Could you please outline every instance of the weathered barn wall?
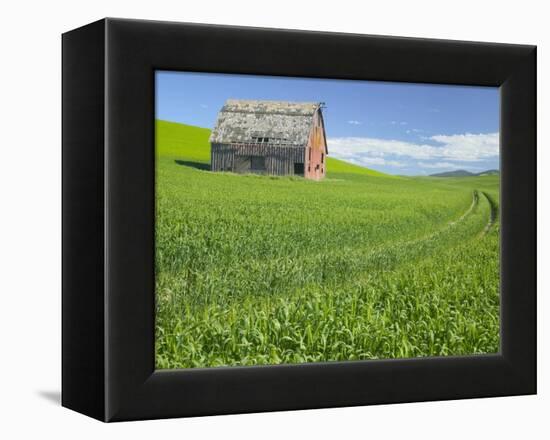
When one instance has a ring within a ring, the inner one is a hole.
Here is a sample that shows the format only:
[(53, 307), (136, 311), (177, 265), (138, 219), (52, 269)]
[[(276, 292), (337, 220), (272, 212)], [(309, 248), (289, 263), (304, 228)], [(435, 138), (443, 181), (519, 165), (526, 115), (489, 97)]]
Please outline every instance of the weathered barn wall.
[(305, 158), (305, 149), (303, 148), (281, 146), (262, 143), (263, 144), (212, 144), (211, 155), (211, 171), (229, 171), (239, 173), (254, 172), (251, 168), (252, 161), (251, 157), (263, 157), (265, 161), (265, 173), (276, 175), (294, 175), (295, 163), (304, 164)]
[(233, 169), (234, 165), (234, 157), (233, 150), (231, 146), (220, 144), (211, 144), (211, 171), (228, 171)]

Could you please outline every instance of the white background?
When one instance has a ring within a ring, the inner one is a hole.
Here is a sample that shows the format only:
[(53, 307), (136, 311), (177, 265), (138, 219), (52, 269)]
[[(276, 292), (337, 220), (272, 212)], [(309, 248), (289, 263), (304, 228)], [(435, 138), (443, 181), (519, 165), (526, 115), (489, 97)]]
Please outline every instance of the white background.
[[(549, 182), (548, 109), (550, 68), (546, 50), (549, 45), (548, 18), (543, 1), (486, 2), (480, 1), (355, 1), (339, 0), (334, 2), (283, 0), (265, 2), (240, 0), (180, 2), (158, 1), (58, 1), (50, 0), (38, 2), (3, 2), (1, 6), (0, 130), (0, 269), (0, 336), (1, 340), (0, 387), (0, 437), (8, 439), (41, 437), (72, 438), (225, 438), (349, 438), (382, 436), (392, 438), (492, 438), (496, 436), (536, 438), (549, 438), (548, 405), (550, 386), (547, 374), (549, 351), (544, 345), (549, 336), (547, 291), (549, 286), (548, 263), (549, 232), (547, 227)], [(59, 406), (60, 378), (60, 260), (60, 232), (61, 33), (106, 16), (392, 35), (534, 44), (538, 45), (539, 207), (538, 245), (539, 249), (539, 395), (535, 396), (408, 404), (110, 424), (103, 424)]]

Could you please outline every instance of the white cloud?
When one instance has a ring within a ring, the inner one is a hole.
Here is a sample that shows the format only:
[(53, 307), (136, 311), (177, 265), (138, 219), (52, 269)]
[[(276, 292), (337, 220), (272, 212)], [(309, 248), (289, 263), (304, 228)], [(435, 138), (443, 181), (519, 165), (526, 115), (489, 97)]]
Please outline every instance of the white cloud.
[(431, 137), (432, 140), (443, 145), (445, 150), (445, 157), (450, 160), (476, 161), (498, 156), (499, 152), (499, 138), (498, 133), (486, 134), (472, 134), (468, 133), (457, 135), (436, 135)]
[(349, 123), (347, 124), (355, 125), (359, 125), (363, 124), (359, 121), (355, 120), (351, 120), (347, 121)]
[(461, 168), (457, 165), (449, 162), (441, 162), (429, 163), (423, 162), (419, 162), (416, 164), (420, 167), (424, 168), (443, 169), (457, 169)]
[(386, 161), (386, 163), (388, 166), (397, 167), (405, 167), (408, 165), (405, 163), (397, 161), (389, 160), (390, 161)]
[(365, 156), (358, 155), (352, 156), (347, 158), (346, 160), (351, 163), (362, 166), (382, 165), (386, 166), (395, 167), (404, 167), (408, 165), (405, 163), (393, 160), (387, 160), (381, 157), (371, 157)]
[(357, 156), (366, 157), (375, 157), (392, 156), (422, 160), (432, 160), (466, 162), (480, 161), (498, 157), (499, 151), (499, 138), (498, 133), (480, 134), (467, 133), (454, 135), (436, 135), (425, 139), (433, 142), (435, 145), (394, 140), (360, 137), (329, 138), (328, 143), (331, 154), (335, 157), (347, 160)]
[(208, 105), (204, 104), (200, 104), (200, 107), (204, 109), (208, 108)]
[(474, 170), (481, 170), (487, 167), (474, 166), (469, 163), (466, 165), (461, 165), (456, 163), (444, 162), (417, 162), (417, 166), (421, 168), (433, 169), (450, 170), (455, 170), (466, 169), (471, 171)]

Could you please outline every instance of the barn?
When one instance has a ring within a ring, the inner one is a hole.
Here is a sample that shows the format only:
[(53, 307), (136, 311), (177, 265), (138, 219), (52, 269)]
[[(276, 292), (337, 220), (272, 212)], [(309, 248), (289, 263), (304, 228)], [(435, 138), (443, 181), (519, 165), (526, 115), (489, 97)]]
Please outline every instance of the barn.
[(237, 173), (253, 173), (283, 176), (287, 175), (302, 176), (306, 178), (318, 180), (324, 178), (326, 171), (326, 158), (328, 151), (322, 112), (324, 104), (319, 102), (299, 102), (228, 99), (219, 112), (215, 126), (210, 136), (211, 150), (211, 171), (229, 171)]

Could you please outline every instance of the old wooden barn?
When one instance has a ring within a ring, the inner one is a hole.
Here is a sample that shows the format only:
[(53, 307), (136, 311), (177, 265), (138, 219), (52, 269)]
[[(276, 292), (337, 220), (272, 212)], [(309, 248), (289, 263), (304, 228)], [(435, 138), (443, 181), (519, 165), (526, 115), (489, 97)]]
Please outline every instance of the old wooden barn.
[(274, 101), (238, 100), (231, 99), (226, 101), (218, 115), (217, 121), (210, 138), (211, 146), (211, 171), (229, 171), (237, 173), (256, 173), (276, 175), (297, 175), (312, 179), (322, 179), (326, 173), (326, 156), (328, 152), (322, 112), (323, 103)]

